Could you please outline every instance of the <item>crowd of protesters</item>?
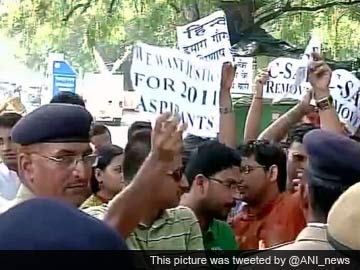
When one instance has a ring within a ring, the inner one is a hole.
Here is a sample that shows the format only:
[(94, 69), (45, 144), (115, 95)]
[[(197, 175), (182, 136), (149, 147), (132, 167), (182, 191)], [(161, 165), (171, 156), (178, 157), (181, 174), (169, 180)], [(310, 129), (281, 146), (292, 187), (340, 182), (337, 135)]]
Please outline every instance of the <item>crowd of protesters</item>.
[[(245, 124), (244, 141), (238, 146), (236, 134), (236, 121), (230, 92), (235, 72), (234, 67), (227, 63), (223, 64), (220, 98), (220, 131), (217, 139), (202, 138), (191, 135), (182, 136), (186, 127), (177, 116), (166, 113), (158, 117), (154, 126), (146, 122), (136, 122), (128, 129), (128, 141), (125, 149), (112, 144), (111, 134), (105, 125), (94, 123), (81, 98), (75, 94), (61, 93), (50, 102), (27, 114), (3, 111), (0, 115), (0, 206), (0, 249), (39, 249), (168, 250), (258, 250), (266, 249), (309, 250), (360, 249), (360, 235), (357, 230), (360, 225), (360, 211), (358, 205), (360, 194), (360, 145), (356, 137), (349, 137), (332, 104), (329, 88), (332, 71), (317, 53), (309, 67), (309, 80), (312, 87), (300, 102), (260, 133), (260, 124), (263, 102), (263, 86), (267, 81), (268, 71), (262, 71), (256, 79), (255, 88)], [(73, 237), (70, 230), (83, 230), (79, 237)], [(316, 106), (311, 105), (314, 98)]]

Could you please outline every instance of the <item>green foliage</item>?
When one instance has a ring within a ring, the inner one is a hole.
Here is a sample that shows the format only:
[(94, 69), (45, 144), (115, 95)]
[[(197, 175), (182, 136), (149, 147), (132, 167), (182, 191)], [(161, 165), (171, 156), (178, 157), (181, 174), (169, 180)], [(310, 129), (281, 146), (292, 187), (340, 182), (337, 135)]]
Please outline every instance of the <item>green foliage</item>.
[[(335, 60), (352, 60), (360, 57), (359, 53), (360, 41), (360, 19), (354, 15), (360, 10), (359, 7), (346, 8), (336, 7), (317, 12), (307, 12), (284, 16), (274, 21), (269, 28), (274, 36), (287, 41), (299, 47), (303, 47), (306, 46), (312, 32), (315, 32), (321, 39), (323, 43), (323, 50), (326, 56)], [(320, 1), (312, 1), (315, 2), (322, 2)]]
[[(0, 27), (9, 35), (19, 40), (19, 58), (33, 69), (45, 71), (46, 61), (49, 52), (63, 52), (76, 68), (81, 68), (87, 71), (96, 69), (91, 49), (95, 46), (107, 62), (113, 62), (123, 54), (125, 46), (139, 40), (152, 44), (168, 46), (174, 46), (176, 42), (176, 25), (186, 24), (186, 12), (192, 7), (197, 7), (201, 17), (206, 16), (217, 9), (221, 0), (51, 0), (23, 0), (13, 1), (9, 0), (6, 4), (7, 12), (1, 16)], [(358, 57), (358, 52), (360, 45), (360, 5), (348, 6), (335, 6), (316, 12), (275, 12), (288, 8), (287, 4), (291, 3), (291, 7), (312, 7), (334, 2), (333, 0), (299, 0), (289, 1), (257, 0), (254, 6), (255, 23), (260, 18), (270, 16), (268, 22), (262, 25), (267, 30), (276, 37), (302, 47), (306, 44), (312, 31), (319, 33), (324, 43), (327, 56), (339, 60), (348, 60)], [(253, 5), (254, 1), (239, 0), (240, 3)]]

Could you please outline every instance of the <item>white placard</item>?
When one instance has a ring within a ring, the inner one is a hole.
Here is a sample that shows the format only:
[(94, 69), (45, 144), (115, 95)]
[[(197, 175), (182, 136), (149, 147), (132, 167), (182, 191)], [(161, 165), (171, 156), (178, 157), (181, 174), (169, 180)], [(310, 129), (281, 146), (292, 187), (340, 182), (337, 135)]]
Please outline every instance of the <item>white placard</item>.
[(234, 64), (236, 68), (236, 71), (233, 86), (231, 90), (231, 93), (236, 95), (237, 94), (252, 94), (253, 80), (253, 58), (251, 57), (246, 57), (234, 56)]
[(360, 80), (354, 75), (350, 72), (346, 70), (343, 69), (333, 70), (330, 86), (331, 95), (335, 98), (338, 99), (340, 98), (348, 100), (355, 96), (360, 90)]
[(188, 124), (188, 132), (195, 135), (203, 137), (216, 137), (219, 130), (219, 97), (221, 73), (222, 66), (215, 63), (205, 61), (175, 49), (165, 48), (152, 46), (142, 43), (137, 43), (133, 51), (133, 58), (131, 70), (131, 78), (134, 89), (140, 93), (140, 109), (145, 112), (157, 115), (169, 111), (173, 113), (179, 113), (183, 121)]
[(297, 68), (301, 65), (301, 60), (298, 59), (286, 58), (281, 57), (274, 60), (270, 63), (268, 67), (269, 73), (269, 78), (266, 85), (264, 85), (263, 92), (263, 97), (272, 99), (275, 101), (283, 99), (285, 97), (291, 99), (300, 100), (306, 92), (306, 86), (304, 85), (297, 87), (294, 86), (295, 82)]
[(318, 36), (314, 34), (313, 34), (310, 41), (306, 48), (301, 60), (301, 64), (297, 70), (296, 74), (295, 87), (297, 87), (304, 83), (308, 81), (308, 75), (307, 77), (308, 71), (308, 67), (309, 63), (313, 60), (311, 54), (315, 52), (320, 53), (321, 49), (321, 42)]
[(339, 117), (341, 121), (345, 123), (348, 129), (353, 133), (359, 128), (360, 124), (359, 100), (360, 96), (360, 81), (353, 74), (346, 70), (341, 69), (333, 71), (330, 86), (330, 93), (334, 99), (334, 105)]
[(345, 123), (349, 131), (353, 134), (356, 132), (360, 125), (360, 116), (358, 108), (356, 104), (358, 104), (359, 100), (359, 93), (358, 95), (349, 100), (341, 99), (334, 99), (334, 106), (341, 122)]
[(177, 40), (179, 49), (186, 53), (191, 54), (208, 61), (213, 61), (232, 62), (232, 55), (230, 51), (231, 45), (227, 26), (226, 17), (224, 11), (218, 11), (208, 16), (184, 26), (177, 27)]

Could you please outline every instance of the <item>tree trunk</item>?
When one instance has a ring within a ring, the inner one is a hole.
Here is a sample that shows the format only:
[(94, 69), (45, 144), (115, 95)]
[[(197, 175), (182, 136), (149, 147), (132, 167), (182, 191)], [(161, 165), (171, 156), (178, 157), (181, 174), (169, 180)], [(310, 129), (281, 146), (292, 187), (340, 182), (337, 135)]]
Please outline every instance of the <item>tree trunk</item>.
[(196, 1), (193, 2), (195, 3), (189, 4), (185, 4), (183, 7), (183, 11), (184, 17), (188, 23), (190, 23), (196, 21), (200, 19), (200, 14), (198, 5)]
[(254, 17), (255, 8), (253, 0), (245, 0), (240, 3), (236, 1), (230, 2), (221, 2), (219, 7), (224, 10), (226, 14), (228, 27), (230, 36), (231, 44), (237, 43), (239, 40), (242, 34), (253, 27), (255, 22)]

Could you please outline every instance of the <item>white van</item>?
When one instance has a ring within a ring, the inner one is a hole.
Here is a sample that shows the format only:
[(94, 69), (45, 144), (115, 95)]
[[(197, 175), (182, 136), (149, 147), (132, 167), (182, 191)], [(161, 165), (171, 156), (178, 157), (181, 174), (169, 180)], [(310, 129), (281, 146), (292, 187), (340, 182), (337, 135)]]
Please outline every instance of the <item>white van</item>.
[(94, 74), (86, 73), (81, 84), (81, 93), (84, 100), (86, 104), (86, 107), (93, 116), (95, 121), (100, 122), (112, 123), (118, 125), (120, 125), (123, 114), (124, 95), (123, 86), (123, 74)]

